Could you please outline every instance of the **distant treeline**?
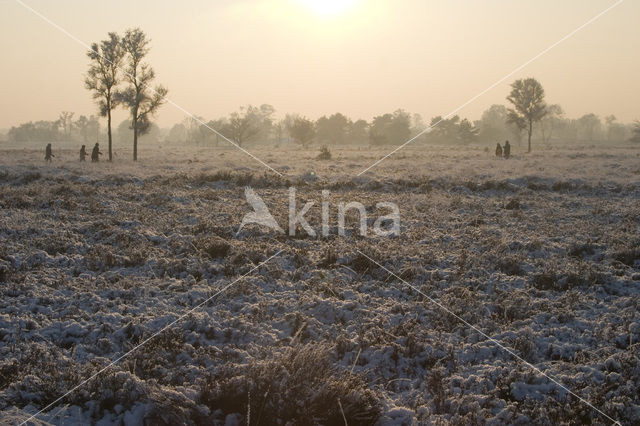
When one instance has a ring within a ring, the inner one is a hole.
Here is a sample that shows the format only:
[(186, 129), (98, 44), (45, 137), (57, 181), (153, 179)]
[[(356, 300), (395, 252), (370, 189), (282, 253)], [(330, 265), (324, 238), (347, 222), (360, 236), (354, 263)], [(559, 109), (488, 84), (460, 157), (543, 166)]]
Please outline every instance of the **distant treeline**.
[[(275, 118), (276, 109), (272, 106), (265, 104), (258, 107), (249, 105), (224, 117), (216, 119), (194, 118), (189, 117), (169, 128), (162, 129), (152, 122), (149, 131), (141, 138), (141, 143), (212, 145), (225, 144), (225, 137), (243, 146), (249, 143), (284, 144), (294, 142), (306, 146), (310, 144), (325, 145), (398, 145), (423, 131), (429, 125), (435, 125), (432, 130), (420, 136), (416, 142), (440, 144), (452, 144), (491, 143), (509, 139), (519, 144), (527, 134), (508, 120), (508, 108), (503, 105), (493, 105), (484, 112), (479, 120), (472, 121), (456, 116), (446, 119), (434, 117), (426, 124), (419, 114), (411, 114), (401, 109), (375, 117), (369, 122), (362, 119), (354, 120), (341, 113), (321, 117), (314, 121), (297, 114), (287, 114), (281, 119)], [(549, 105), (547, 113), (534, 128), (534, 139), (548, 143), (555, 141), (606, 141), (617, 142), (631, 139), (640, 142), (640, 126), (638, 122), (631, 124), (619, 123), (614, 115), (601, 118), (594, 114), (588, 114), (576, 119), (566, 118), (560, 105)], [(74, 117), (74, 113), (65, 111), (55, 120), (24, 123), (9, 130), (7, 140), (14, 142), (39, 142), (72, 141), (86, 143), (106, 140), (106, 132), (95, 115)], [(130, 120), (124, 120), (114, 130), (115, 143), (129, 143), (133, 138)]]
[(44, 120), (24, 123), (10, 129), (7, 135), (8, 140), (14, 142), (51, 142), (64, 140), (89, 142), (90, 141), (97, 141), (100, 137), (100, 124), (98, 118), (93, 115), (87, 117), (83, 115), (74, 120), (74, 112), (63, 111), (56, 120), (48, 121)]
[[(74, 112), (63, 111), (56, 120), (24, 123), (9, 130), (7, 137), (11, 142), (39, 142), (70, 141), (83, 142), (108, 140), (109, 160), (112, 159), (112, 139), (121, 144), (133, 142), (133, 160), (137, 159), (138, 138), (143, 143), (218, 145), (222, 142), (242, 146), (248, 143), (278, 144), (294, 142), (305, 147), (313, 143), (320, 145), (367, 145), (372, 146), (399, 145), (413, 138), (416, 143), (456, 144), (493, 143), (509, 139), (519, 144), (526, 136), (529, 153), (532, 138), (548, 143), (555, 141), (640, 141), (640, 122), (630, 125), (621, 123), (612, 115), (601, 118), (594, 114), (588, 114), (576, 119), (566, 118), (560, 105), (547, 105), (543, 86), (534, 78), (518, 79), (511, 84), (511, 90), (506, 99), (511, 107), (503, 105), (491, 105), (476, 122), (459, 116), (445, 117), (433, 117), (427, 125), (419, 114), (411, 114), (401, 109), (374, 117), (371, 121), (350, 118), (339, 112), (313, 120), (297, 114), (288, 114), (278, 120), (275, 108), (269, 104), (245, 106), (227, 116), (213, 119), (191, 116), (167, 129), (160, 129), (153, 121), (153, 116), (166, 101), (167, 89), (161, 85), (151, 88), (156, 73), (146, 61), (150, 48), (150, 40), (140, 28), (126, 30), (124, 35), (110, 32), (105, 40), (92, 44), (87, 54), (90, 61), (84, 84), (91, 93), (101, 117), (106, 117), (106, 132), (101, 131), (99, 120), (96, 116), (80, 116), (74, 120)], [(118, 105), (129, 111), (129, 119), (124, 121), (113, 131), (111, 113)]]

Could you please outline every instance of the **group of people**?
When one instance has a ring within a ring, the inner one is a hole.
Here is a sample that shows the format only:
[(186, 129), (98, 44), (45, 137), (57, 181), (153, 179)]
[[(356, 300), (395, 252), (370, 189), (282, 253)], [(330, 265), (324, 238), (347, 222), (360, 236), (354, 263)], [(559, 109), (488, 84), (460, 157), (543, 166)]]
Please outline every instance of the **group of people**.
[(504, 158), (509, 158), (510, 156), (510, 150), (511, 146), (508, 140), (504, 142), (504, 149), (498, 142), (495, 151), (495, 156), (500, 157), (504, 156)]
[[(93, 148), (91, 155), (91, 161), (94, 162), (98, 162), (99, 160), (99, 156), (103, 154), (99, 151), (99, 143), (96, 143)], [(87, 156), (85, 144), (84, 146), (83, 144), (80, 150), (80, 160), (81, 162), (85, 161), (85, 157)]]
[[(93, 148), (91, 155), (91, 162), (99, 162), (99, 156), (103, 154), (99, 151), (99, 143), (96, 143)], [(50, 143), (46, 145), (45, 154), (45, 161), (50, 162), (52, 161), (52, 157), (56, 157), (52, 153), (52, 144)], [(85, 161), (87, 155), (86, 146), (82, 145), (80, 150), (79, 157), (80, 161), (83, 162)]]

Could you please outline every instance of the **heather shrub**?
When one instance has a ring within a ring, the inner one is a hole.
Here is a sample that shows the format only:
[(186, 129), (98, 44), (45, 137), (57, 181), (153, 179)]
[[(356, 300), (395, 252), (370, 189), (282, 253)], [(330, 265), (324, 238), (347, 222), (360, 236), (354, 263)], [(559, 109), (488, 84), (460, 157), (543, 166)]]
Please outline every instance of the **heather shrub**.
[(322, 145), (320, 154), (316, 157), (316, 159), (321, 160), (330, 160), (332, 157), (332, 155), (327, 146), (323, 146)]
[(240, 413), (249, 425), (313, 424), (317, 425), (330, 424), (344, 424), (343, 415), (349, 425), (373, 425), (379, 417), (381, 410), (380, 403), (372, 390), (367, 388), (362, 377), (339, 370), (333, 363), (333, 350), (328, 344), (299, 344), (286, 348), (282, 353), (255, 360), (236, 371), (225, 371), (218, 375), (209, 377), (203, 385), (200, 403), (207, 406), (212, 410), (220, 409), (226, 413)]
[(224, 239), (218, 236), (214, 235), (206, 235), (204, 236), (200, 236), (194, 240), (194, 246), (202, 252), (212, 259), (221, 258), (227, 256), (232, 246)]

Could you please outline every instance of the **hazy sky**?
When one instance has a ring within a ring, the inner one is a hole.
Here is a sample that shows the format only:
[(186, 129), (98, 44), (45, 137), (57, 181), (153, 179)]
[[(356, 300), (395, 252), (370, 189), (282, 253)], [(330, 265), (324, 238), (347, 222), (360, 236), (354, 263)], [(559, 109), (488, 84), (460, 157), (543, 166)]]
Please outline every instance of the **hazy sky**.
[[(295, 111), (313, 118), (339, 111), (353, 118), (365, 118), (402, 108), (429, 118), (438, 114), (443, 116), (604, 9), (616, 0), (449, 0), (343, 1), (327, 0), (145, 1), (23, 0), (85, 43), (102, 40), (109, 31), (123, 32), (130, 27), (140, 27), (153, 39), (149, 61), (156, 71), (157, 81), (169, 87), (169, 98), (191, 112), (209, 119), (225, 115), (245, 104), (273, 104), (280, 115)], [(534, 76), (546, 89), (548, 103), (561, 103), (568, 116), (576, 117), (590, 111), (602, 116), (614, 113), (622, 122), (640, 119), (640, 48), (640, 0), (628, 0), (462, 110), (460, 115), (475, 119), (492, 103), (505, 103), (509, 83), (519, 77)], [(88, 62), (83, 47), (12, 0), (0, 0), (0, 93), (2, 109), (0, 129), (30, 120), (54, 119), (62, 109), (87, 114), (96, 112), (91, 96), (82, 85)], [(156, 117), (162, 127), (182, 120), (186, 114), (167, 104)], [(123, 111), (115, 118), (124, 119)]]

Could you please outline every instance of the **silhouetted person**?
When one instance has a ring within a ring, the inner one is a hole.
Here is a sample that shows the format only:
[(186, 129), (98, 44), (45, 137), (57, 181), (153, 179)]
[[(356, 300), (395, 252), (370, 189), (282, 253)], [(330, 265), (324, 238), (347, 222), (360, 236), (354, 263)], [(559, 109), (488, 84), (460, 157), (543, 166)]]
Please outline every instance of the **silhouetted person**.
[(86, 148), (86, 146), (84, 145), (81, 146), (79, 157), (80, 155), (80, 161), (83, 162), (84, 162), (87, 155)]
[(45, 159), (47, 162), (51, 162), (52, 161), (52, 157), (54, 157), (54, 155), (52, 153), (52, 146), (50, 142), (49, 144), (47, 144), (45, 151)]
[(510, 144), (508, 140), (506, 142), (505, 140), (504, 151), (504, 156), (507, 160), (510, 156)]
[(91, 158), (92, 162), (98, 162), (99, 160), (99, 155), (103, 155), (102, 154), (99, 150), (99, 145), (100, 144), (96, 143), (92, 151)]
[(501, 145), (499, 144), (501, 143), (497, 143), (497, 145), (495, 149), (495, 155), (498, 157), (502, 157), (503, 153), (503, 150)]

